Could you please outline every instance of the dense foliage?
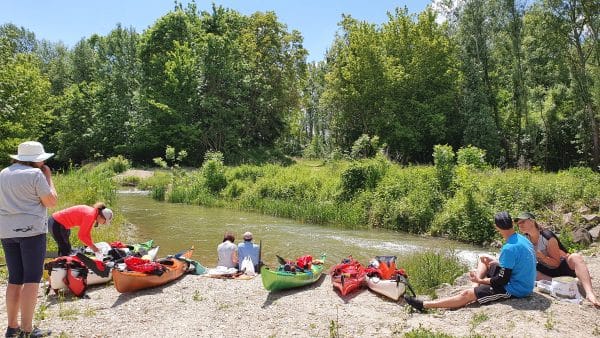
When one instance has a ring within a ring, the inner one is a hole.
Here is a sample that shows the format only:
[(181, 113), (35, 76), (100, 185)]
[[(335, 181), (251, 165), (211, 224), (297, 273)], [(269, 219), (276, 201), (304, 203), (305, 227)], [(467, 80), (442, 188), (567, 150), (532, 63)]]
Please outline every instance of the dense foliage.
[[(300, 33), (288, 30), (272, 11), (246, 15), (218, 6), (200, 13), (193, 2), (185, 7), (179, 3), (142, 33), (118, 25), (105, 36), (94, 34), (69, 47), (59, 43), (38, 40), (28, 29), (7, 23), (0, 27), (0, 153), (12, 153), (18, 143), (29, 138), (42, 141), (62, 167), (122, 155), (136, 163), (150, 163), (169, 146), (188, 152), (182, 165), (200, 166), (207, 151), (222, 152), (229, 163), (252, 163), (304, 154), (308, 158), (370, 157), (381, 150), (390, 159), (403, 163), (431, 163), (434, 144), (446, 144), (455, 150), (472, 144), (485, 152), (489, 163), (502, 167), (540, 167), (551, 172), (577, 165), (595, 168), (600, 164), (599, 110), (600, 106), (600, 6), (596, 0), (539, 0), (533, 1), (469, 0), (465, 1), (436, 1), (434, 5), (415, 15), (402, 8), (388, 13), (387, 21), (379, 25), (343, 16), (324, 61), (307, 64)], [(447, 182), (441, 181), (443, 190), (450, 189)]]

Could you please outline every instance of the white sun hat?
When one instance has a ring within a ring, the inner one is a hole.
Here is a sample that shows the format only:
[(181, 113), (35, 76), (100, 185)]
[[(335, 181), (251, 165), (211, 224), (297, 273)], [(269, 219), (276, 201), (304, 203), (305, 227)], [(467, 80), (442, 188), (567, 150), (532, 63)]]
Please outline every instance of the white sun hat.
[(41, 143), (34, 141), (28, 141), (21, 143), (18, 147), (18, 155), (8, 155), (12, 158), (19, 161), (28, 162), (41, 162), (46, 160), (54, 155), (54, 153), (46, 153)]
[(113, 218), (113, 212), (112, 210), (108, 208), (105, 208), (101, 210), (101, 215), (105, 218), (107, 226), (109, 224), (110, 224)]

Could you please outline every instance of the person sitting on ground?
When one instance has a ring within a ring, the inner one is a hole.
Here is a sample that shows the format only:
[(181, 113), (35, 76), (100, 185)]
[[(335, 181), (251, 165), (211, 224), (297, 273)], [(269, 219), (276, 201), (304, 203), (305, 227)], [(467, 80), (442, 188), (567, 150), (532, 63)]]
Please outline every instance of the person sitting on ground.
[(75, 206), (55, 212), (48, 220), (48, 226), (52, 236), (58, 245), (58, 256), (70, 256), (72, 249), (70, 241), (70, 232), (73, 227), (79, 227), (78, 236), (81, 242), (90, 248), (96, 255), (99, 260), (103, 260), (103, 255), (93, 241), (91, 235), (92, 228), (96, 227), (100, 224), (110, 224), (113, 217), (113, 213), (111, 209), (107, 208), (104, 203), (98, 201), (94, 206), (80, 205)]
[(218, 261), (217, 266), (222, 266), (228, 268), (232, 268), (237, 269), (238, 263), (237, 246), (234, 244), (235, 240), (233, 233), (229, 232), (224, 233), (223, 243), (219, 244), (217, 249), (218, 257)]
[(593, 292), (591, 278), (588, 268), (580, 254), (576, 253), (569, 254), (556, 235), (551, 231), (543, 228), (537, 223), (533, 214), (529, 212), (522, 212), (515, 220), (519, 227), (520, 231), (524, 233), (534, 245), (537, 262), (537, 280), (550, 280), (554, 277), (565, 276), (577, 277), (581, 283), (585, 291), (587, 300), (597, 307), (600, 307), (600, 303)]
[(512, 220), (508, 212), (504, 211), (495, 214), (495, 227), (505, 241), (500, 252), (498, 261), (494, 260), (487, 256), (481, 256), (477, 271), (470, 271), (470, 280), (477, 285), (472, 289), (466, 290), (455, 296), (429, 301), (422, 301), (407, 295), (403, 296), (407, 303), (420, 311), (426, 308), (459, 308), (476, 301), (483, 304), (493, 301), (514, 297), (519, 298), (528, 296), (532, 293), (535, 282), (535, 255), (533, 246), (528, 239), (514, 231)]
[(258, 273), (260, 266), (260, 257), (259, 259), (260, 246), (252, 242), (253, 238), (253, 234), (250, 232), (245, 232), (243, 236), (244, 242), (238, 244), (238, 255), (239, 265), (238, 270), (242, 269), (241, 265), (245, 258), (248, 257), (251, 259), (254, 266), (254, 271)]

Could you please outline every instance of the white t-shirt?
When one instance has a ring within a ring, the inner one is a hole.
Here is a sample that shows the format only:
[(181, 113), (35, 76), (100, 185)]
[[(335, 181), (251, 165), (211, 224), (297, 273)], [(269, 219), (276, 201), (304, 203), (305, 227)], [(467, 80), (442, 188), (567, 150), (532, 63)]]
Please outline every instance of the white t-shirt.
[(41, 202), (40, 197), (51, 195), (51, 189), (45, 177), (40, 169), (16, 163), (0, 171), (0, 238), (30, 237), (45, 233), (47, 233), (47, 209)]
[(218, 255), (218, 261), (217, 266), (224, 266), (228, 268), (237, 268), (237, 263), (233, 263), (233, 253), (237, 250), (237, 246), (233, 243), (229, 241), (225, 241), (219, 245), (217, 249)]

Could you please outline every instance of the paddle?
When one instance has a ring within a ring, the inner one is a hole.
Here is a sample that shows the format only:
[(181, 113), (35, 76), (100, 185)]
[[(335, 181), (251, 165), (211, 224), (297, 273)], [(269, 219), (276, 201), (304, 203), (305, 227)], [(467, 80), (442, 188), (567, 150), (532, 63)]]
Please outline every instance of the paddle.
[(284, 265), (288, 263), (288, 261), (280, 256), (278, 255), (276, 255), (277, 258), (280, 265)]
[(255, 272), (259, 274), (262, 266), (262, 240), (260, 240), (259, 243), (259, 251), (257, 267), (258, 267), (258, 271)]

